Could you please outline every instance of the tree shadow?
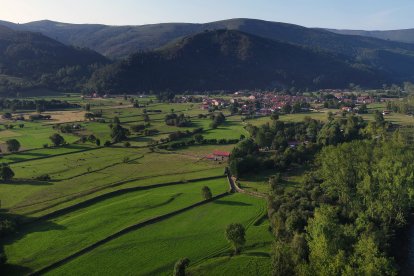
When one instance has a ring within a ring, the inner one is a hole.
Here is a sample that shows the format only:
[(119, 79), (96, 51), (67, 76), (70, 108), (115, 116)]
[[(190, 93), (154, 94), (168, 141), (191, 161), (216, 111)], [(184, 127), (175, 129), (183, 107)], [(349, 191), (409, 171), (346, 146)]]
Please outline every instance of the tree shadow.
[(27, 275), (32, 273), (33, 272), (32, 269), (31, 269), (27, 267), (16, 265), (6, 263), (2, 268), (1, 266), (1, 271), (0, 271), (2, 275), (10, 275), (8, 276), (17, 275)]
[(270, 257), (270, 254), (265, 252), (248, 252), (246, 253), (243, 254), (247, 256), (258, 257)]
[(252, 206), (252, 205), (247, 203), (241, 202), (230, 201), (224, 200), (217, 200), (213, 202), (215, 203), (214, 204), (228, 205), (231, 206)]
[(14, 185), (25, 185), (42, 186), (49, 186), (54, 185), (51, 183), (46, 181), (42, 181), (29, 179), (14, 179), (16, 180), (5, 182), (0, 182), (1, 184)]
[[(52, 230), (65, 230), (66, 228), (51, 221), (45, 220), (40, 220), (35, 223), (23, 223), (28, 221), (32, 218), (26, 216), (6, 213), (4, 209), (0, 209), (0, 216), (2, 219), (6, 219), (10, 220), (14, 222), (16, 226), (13, 233), (6, 234), (0, 238), (0, 252), (4, 252), (4, 245), (10, 245), (24, 238), (26, 235), (38, 232), (46, 232)], [(30, 268), (10, 263), (6, 263), (1, 269), (0, 275), (25, 275), (29, 274), (34, 271)], [(9, 261), (11, 257), (6, 255)]]

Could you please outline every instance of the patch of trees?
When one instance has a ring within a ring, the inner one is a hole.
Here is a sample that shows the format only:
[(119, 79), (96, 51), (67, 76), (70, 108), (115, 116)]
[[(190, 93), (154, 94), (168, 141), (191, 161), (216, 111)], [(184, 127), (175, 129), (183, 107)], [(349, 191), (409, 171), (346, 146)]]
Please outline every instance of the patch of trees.
[[(346, 116), (335, 118), (330, 114), (326, 124), (308, 117), (302, 122), (294, 123), (287, 123), (277, 120), (273, 120), (272, 123), (265, 124), (259, 127), (248, 125), (245, 129), (250, 133), (251, 139), (244, 140), (235, 147), (229, 161), (229, 167), (233, 175), (239, 177), (246, 173), (251, 173), (258, 172), (263, 169), (274, 169), (283, 170), (295, 165), (302, 165), (309, 164), (313, 159), (315, 155), (322, 147), (330, 145), (336, 145), (354, 140), (371, 139), (385, 139), (390, 128), (390, 124), (385, 121), (381, 113), (375, 113), (375, 121), (366, 123), (361, 117), (350, 114)], [(259, 154), (259, 149), (265, 152), (271, 152), (268, 154)]]
[[(171, 150), (193, 145), (198, 144), (214, 144), (212, 145), (221, 144), (235, 144), (239, 142), (239, 139), (205, 139), (201, 134), (204, 128), (198, 128), (191, 131), (188, 130), (184, 132), (181, 131), (170, 133), (168, 138), (164, 138), (160, 139), (160, 143), (166, 143), (171, 142), (173, 143), (158, 145), (158, 149), (167, 149)], [(194, 136), (193, 138), (186, 141), (172, 142), (181, 139), (190, 137)]]
[(130, 134), (130, 131), (127, 129), (123, 127), (118, 123), (117, 123), (113, 125), (110, 125), (111, 131), (110, 135), (112, 139), (112, 143), (117, 143), (126, 140)]
[(64, 137), (57, 133), (54, 134), (49, 137), (52, 143), (55, 147), (60, 146), (66, 143)]
[(350, 273), (358, 275), (396, 275), (397, 267), (391, 255), (391, 237), (395, 236), (396, 231), (407, 223), (414, 201), (412, 197), (414, 176), (410, 173), (414, 168), (414, 155), (412, 150), (395, 139), (388, 141), (367, 140), (350, 142), (335, 146), (324, 147), (317, 157), (317, 168), (306, 177), (301, 188), (294, 191), (284, 191), (277, 183), (272, 183), (269, 204), (269, 214), (276, 241), (273, 251), (273, 271), (275, 275), (340, 275)]
[(134, 132), (138, 133), (146, 129), (147, 127), (147, 125), (143, 124), (140, 124), (136, 125), (132, 125), (130, 128), (131, 131)]
[(414, 113), (414, 96), (411, 95), (399, 101), (388, 101), (387, 104), (387, 109), (397, 113), (408, 114), (413, 115)]
[(217, 127), (225, 122), (226, 118), (223, 114), (224, 113), (221, 112), (217, 113), (212, 113), (210, 114), (210, 118), (212, 121), (212, 123), (210, 125), (211, 128), (216, 129)]
[(292, 104), (294, 105), (288, 103), (283, 106), (281, 110), (283, 113), (288, 114), (295, 113), (299, 113), (304, 112), (304, 111), (309, 109), (310, 108), (310, 104), (306, 102), (296, 102)]
[(29, 118), (31, 121), (42, 120), (49, 120), (51, 119), (51, 115), (46, 115), (36, 114), (32, 114), (34, 115), (30, 115)]
[(15, 139), (11, 139), (6, 141), (7, 150), (10, 152), (18, 152), (21, 146), (19, 141)]
[(183, 114), (178, 115), (174, 113), (172, 113), (166, 115), (165, 120), (166, 125), (171, 126), (184, 127), (188, 127), (191, 125), (191, 121), (189, 117), (187, 117)]
[(82, 126), (79, 124), (57, 124), (53, 126), (53, 129), (60, 131), (62, 133), (72, 133), (76, 131), (78, 131), (82, 129)]
[(68, 102), (54, 99), (48, 100), (43, 99), (35, 100), (11, 99), (4, 98), (0, 98), (0, 108), (5, 109), (10, 109), (14, 111), (19, 110), (36, 110), (40, 109), (40, 111), (51, 110), (58, 110), (74, 108), (80, 108), (80, 105), (73, 103)]

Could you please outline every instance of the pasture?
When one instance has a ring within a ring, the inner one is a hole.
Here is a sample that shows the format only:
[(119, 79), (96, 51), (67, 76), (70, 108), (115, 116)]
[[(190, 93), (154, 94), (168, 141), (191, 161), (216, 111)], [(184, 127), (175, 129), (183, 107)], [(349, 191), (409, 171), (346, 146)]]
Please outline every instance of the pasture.
[[(193, 264), (200, 264), (209, 258), (219, 256), (231, 250), (224, 236), (224, 232), (226, 225), (232, 222), (238, 222), (243, 224), (248, 228), (265, 213), (265, 203), (261, 200), (237, 194), (212, 202), (166, 220), (129, 233), (106, 244), (72, 261), (53, 271), (47, 275), (75, 275), (87, 275), (91, 269), (98, 274), (113, 274), (122, 269), (123, 273), (129, 275), (139, 274), (146, 275), (167, 275), (171, 274), (175, 261), (183, 257), (188, 257)], [(261, 241), (271, 241), (270, 233), (264, 232)], [(245, 247), (254, 246), (254, 239), (252, 239)], [(249, 231), (245, 239), (249, 241), (250, 235)]]
[[(201, 135), (206, 139), (238, 139), (242, 136), (248, 136), (242, 117), (237, 115), (227, 117), (225, 122), (214, 129), (210, 126), (212, 121), (209, 117), (203, 118), (198, 114), (209, 114), (200, 109), (198, 103), (159, 103), (153, 98), (138, 98), (139, 102), (146, 107), (133, 108), (130, 102), (122, 97), (102, 99), (83, 99), (78, 94), (60, 98), (78, 104), (82, 108), (68, 111), (53, 111), (52, 117), (61, 114), (61, 118), (49, 121), (24, 121), (24, 128), (16, 127), (21, 122), (9, 121), (15, 128), (0, 131), (0, 144), (9, 139), (17, 139), (21, 144), (21, 152), (2, 155), (1, 161), (8, 163), (15, 174), (14, 178), (0, 184), (1, 214), (12, 217), (19, 221), (19, 232), (1, 240), (1, 244), (8, 259), (6, 269), (7, 275), (19, 275), (37, 271), (71, 255), (130, 226), (174, 212), (202, 202), (201, 188), (207, 186), (211, 189), (213, 196), (225, 193), (230, 189), (224, 174), (225, 161), (206, 160), (206, 156), (216, 150), (231, 151), (235, 144), (196, 144), (174, 149), (149, 148), (150, 144), (166, 138), (173, 132), (183, 132), (203, 128)], [(225, 272), (240, 264), (247, 273), (259, 269), (266, 274), (270, 269), (269, 251), (272, 238), (266, 220), (262, 220), (266, 204), (264, 200), (238, 194), (231, 194), (127, 233), (51, 271), (50, 274), (90, 274), (90, 268), (96, 266), (97, 257), (107, 264), (93, 272), (99, 274), (114, 274), (120, 266), (128, 267), (127, 274), (170, 274), (175, 261), (182, 257), (188, 257), (192, 260), (191, 268), (203, 275), (213, 265)], [(230, 247), (224, 236), (224, 228), (231, 222), (241, 223), (247, 227), (247, 243), (243, 255), (231, 257)], [(122, 126), (129, 129), (133, 125), (146, 123), (149, 130), (159, 130), (156, 134), (130, 133), (127, 147), (122, 141), (104, 147), (103, 142), (111, 140), (111, 125), (117, 116)], [(167, 126), (163, 118), (172, 112), (188, 116), (192, 123), (187, 127)], [(101, 112), (104, 122), (85, 121), (83, 108), (89, 102), (92, 112)], [(68, 144), (58, 147), (44, 147), (53, 133), (60, 133)], [(52, 126), (58, 123), (71, 124), (76, 122), (82, 128), (70, 133), (62, 133)], [(92, 135), (101, 140), (101, 146), (89, 141), (80, 143), (82, 136)], [(144, 122), (144, 114), (149, 115), (149, 122)], [(189, 136), (177, 141), (187, 141), (193, 138)]]

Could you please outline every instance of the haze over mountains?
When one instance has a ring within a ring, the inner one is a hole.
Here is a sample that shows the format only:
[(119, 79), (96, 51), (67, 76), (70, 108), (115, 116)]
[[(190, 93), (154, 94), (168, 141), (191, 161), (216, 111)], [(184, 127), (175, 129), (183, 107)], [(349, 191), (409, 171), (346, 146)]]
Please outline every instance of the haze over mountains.
[[(201, 91), (223, 89), (227, 90), (245, 88), (285, 88), (294, 87), (302, 89), (333, 88), (346, 87), (350, 82), (369, 87), (377, 87), (384, 83), (414, 81), (414, 44), (357, 35), (344, 35), (321, 29), (306, 28), (296, 25), (249, 19), (232, 19), (204, 24), (175, 23), (138, 26), (119, 26), (68, 24), (49, 21), (41, 21), (24, 24), (1, 22), (0, 41), (4, 41), (0, 50), (0, 61), (3, 75), (29, 79), (37, 84), (58, 89), (91, 89), (115, 93), (169, 90), (177, 91), (194, 90)], [(97, 52), (113, 60), (110, 65), (104, 66), (109, 61)], [(9, 47), (15, 49), (17, 54), (11, 55)], [(20, 37), (25, 35), (32, 38), (24, 41)], [(95, 51), (80, 49), (73, 46), (91, 49)]]

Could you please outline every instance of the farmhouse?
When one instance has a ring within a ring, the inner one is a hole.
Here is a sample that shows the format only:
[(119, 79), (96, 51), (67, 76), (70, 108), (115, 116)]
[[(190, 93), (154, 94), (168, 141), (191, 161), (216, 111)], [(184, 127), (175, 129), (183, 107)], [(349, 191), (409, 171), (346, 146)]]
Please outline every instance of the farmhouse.
[(226, 160), (230, 157), (231, 153), (230, 152), (214, 150), (213, 153), (206, 156), (206, 159), (217, 161), (222, 161)]

